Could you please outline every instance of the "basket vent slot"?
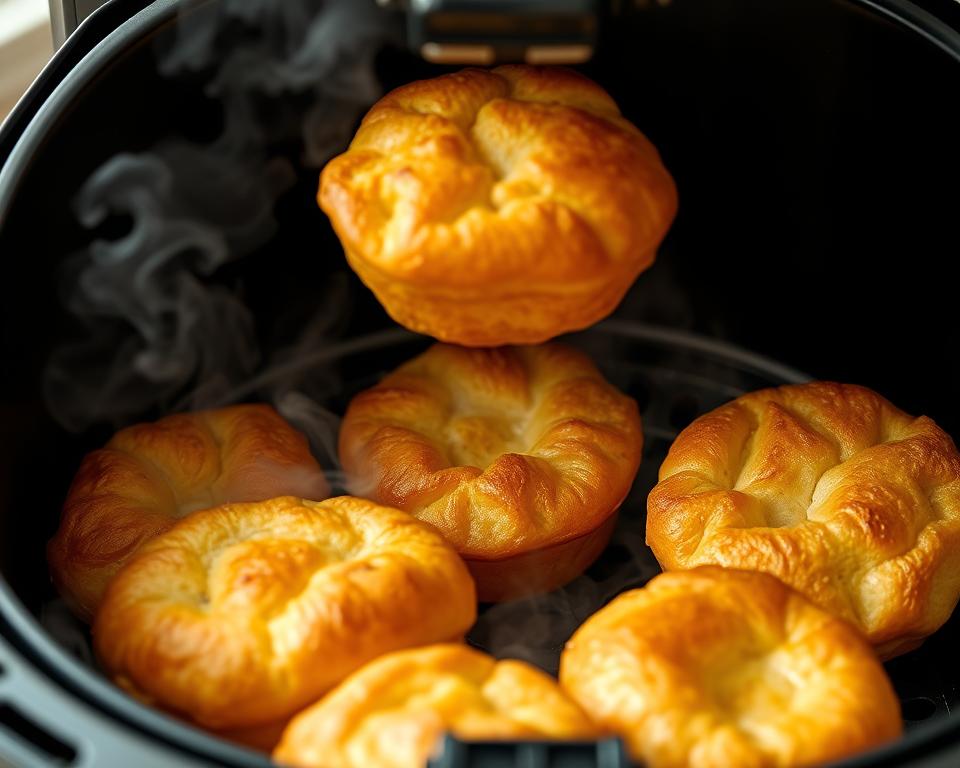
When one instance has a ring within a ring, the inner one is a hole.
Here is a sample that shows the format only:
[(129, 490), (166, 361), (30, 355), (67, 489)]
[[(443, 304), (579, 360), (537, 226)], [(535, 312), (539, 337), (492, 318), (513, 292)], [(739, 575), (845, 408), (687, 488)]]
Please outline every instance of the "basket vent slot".
[(43, 754), (50, 762), (60, 765), (68, 765), (74, 762), (77, 756), (77, 750), (59, 739), (43, 728), (23, 715), (19, 710), (7, 703), (0, 703), (0, 727), (15, 734), (28, 744)]

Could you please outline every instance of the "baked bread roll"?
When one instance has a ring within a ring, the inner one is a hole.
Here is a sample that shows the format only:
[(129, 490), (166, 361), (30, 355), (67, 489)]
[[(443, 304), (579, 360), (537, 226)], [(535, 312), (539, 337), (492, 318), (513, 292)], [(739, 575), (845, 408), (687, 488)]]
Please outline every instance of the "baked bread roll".
[(704, 566), (690, 571), (661, 574), (642, 589), (626, 592), (588, 619), (571, 638), (561, 656), (560, 681), (564, 687), (599, 724), (622, 734), (632, 757), (650, 768), (714, 768), (720, 766), (812, 766), (849, 756), (896, 738), (901, 732), (899, 704), (882, 667), (867, 644), (852, 627), (821, 610), (770, 575)]
[(263, 502), (226, 505), (193, 514), (145, 546), (110, 583), (93, 626), (94, 647), (105, 669), (118, 683), (159, 706), (184, 715), (207, 728), (222, 731), (268, 725), (290, 715), (317, 698), (363, 664), (390, 650), (462, 637), (476, 616), (474, 585), (462, 561), (438, 533), (404, 513), (348, 496), (317, 502), (283, 497)]
[(569, 69), (503, 65), (492, 70), (471, 69), (403, 86), (386, 95), (368, 112), (347, 152), (331, 161), (322, 172), (318, 200), (342, 242), (349, 263), (396, 321), (412, 330), (467, 346), (537, 343), (571, 330), (586, 328), (611, 313), (639, 273), (648, 267), (675, 214), (677, 203), (675, 185), (652, 144), (621, 115), (613, 99), (597, 84)]
[(303, 435), (290, 426), (273, 408), (263, 403), (170, 416), (120, 430), (103, 448), (86, 455), (69, 490), (61, 516), (60, 527), (48, 547), (48, 560), (55, 585), (76, 614), (87, 621), (94, 614), (109, 580), (145, 542), (172, 526), (177, 520), (194, 511), (229, 502), (256, 501), (289, 494), (315, 499), (325, 499), (330, 489)]
[(522, 661), (498, 660), (463, 645), (447, 644), (390, 653), (363, 667), (317, 703), (296, 716), (286, 730), (273, 758), (281, 764), (306, 768), (423, 768), (440, 743), (444, 731), (465, 739), (485, 740), (502, 739), (594, 739), (599, 732), (575, 703), (571, 701), (552, 678)]
[(629, 491), (640, 461), (642, 444), (641, 422), (635, 402), (609, 385), (585, 355), (560, 344), (485, 350), (437, 344), (386, 377), (379, 385), (358, 395), (350, 404), (340, 429), (339, 454), (352, 492), (404, 510), (437, 527), (465, 559), (473, 574), (481, 601), (496, 601), (559, 587), (581, 573), (600, 553), (612, 533), (617, 509)]
[(664, 569), (676, 569), (711, 564), (768, 572), (797, 589), (823, 608), (859, 627), (885, 659), (912, 649), (947, 620), (960, 595), (960, 457), (950, 438), (927, 417), (912, 418), (867, 388), (830, 383), (812, 383), (750, 393), (698, 419), (678, 436), (660, 470), (660, 481), (648, 498), (647, 541)]

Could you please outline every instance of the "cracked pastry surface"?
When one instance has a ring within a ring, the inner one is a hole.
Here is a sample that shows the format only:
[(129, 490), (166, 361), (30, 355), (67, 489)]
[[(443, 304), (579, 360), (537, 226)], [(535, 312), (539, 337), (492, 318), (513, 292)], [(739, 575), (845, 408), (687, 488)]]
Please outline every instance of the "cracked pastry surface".
[(349, 263), (396, 321), (412, 330), (470, 347), (538, 343), (565, 332), (590, 326), (611, 312), (640, 272), (649, 267), (677, 209), (676, 189), (654, 146), (621, 115), (613, 99), (596, 83), (568, 69), (503, 65), (491, 70), (471, 69), (405, 85), (386, 95), (367, 113), (347, 152), (332, 160), (322, 171), (318, 200), (342, 242)]
[(47, 547), (48, 560), (54, 582), (75, 613), (87, 620), (94, 614), (109, 580), (145, 542), (172, 526), (179, 519), (196, 510), (231, 502), (257, 501), (287, 494), (322, 500), (329, 494), (329, 487), (304, 437), (267, 404), (244, 404), (221, 409), (171, 415), (157, 421), (130, 426), (117, 432), (105, 447), (85, 456), (68, 492), (57, 533)]
[(443, 644), (388, 654), (362, 668), (316, 704), (296, 716), (286, 730), (273, 758), (281, 764), (306, 768), (423, 768), (436, 748), (444, 731), (464, 739), (596, 739), (600, 732), (552, 678), (525, 662), (510, 660), (500, 661), (464, 645)]
[(364, 663), (388, 651), (461, 637), (474, 621), (476, 612), (474, 585), (462, 561), (438, 533), (403, 512), (346, 496), (319, 502), (283, 497), (262, 502), (226, 505), (193, 514), (148, 544), (110, 583), (93, 627), (94, 646), (105, 669), (118, 683), (151, 702), (218, 731), (272, 724), (315, 700)]
[(785, 767), (818, 765), (860, 752), (896, 738), (902, 730), (899, 704), (882, 667), (869, 646), (851, 626), (827, 613), (767, 574), (709, 566), (657, 575), (646, 587), (625, 593), (588, 619), (571, 638), (561, 656), (560, 682), (597, 723), (623, 735), (633, 758), (653, 768)]
[(561, 585), (584, 570), (609, 539), (615, 512), (631, 488), (641, 457), (642, 433), (637, 404), (608, 383), (585, 355), (561, 344), (477, 350), (437, 343), (387, 376), (380, 384), (356, 396), (347, 410), (340, 432), (340, 457), (352, 492), (405, 510), (438, 528), (470, 565), (482, 600), (499, 600), (526, 591), (544, 591)]
[(960, 596), (960, 457), (950, 437), (928, 418), (909, 416), (869, 389), (857, 386), (817, 382), (752, 392), (696, 420), (677, 437), (660, 471), (660, 481), (648, 498), (647, 540), (662, 566), (673, 569), (712, 564), (768, 572), (801, 591), (822, 607), (859, 627), (884, 658), (910, 650), (946, 621)]

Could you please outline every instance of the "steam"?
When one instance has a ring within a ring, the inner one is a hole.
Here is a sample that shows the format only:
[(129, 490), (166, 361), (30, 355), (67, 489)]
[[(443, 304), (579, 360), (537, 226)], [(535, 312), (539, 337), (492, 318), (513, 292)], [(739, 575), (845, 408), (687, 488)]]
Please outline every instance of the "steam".
[(560, 589), (550, 593), (489, 606), (482, 610), (469, 638), (470, 642), (499, 658), (514, 658), (526, 661), (553, 675), (557, 674), (560, 654), (565, 642), (588, 617), (623, 591), (640, 587), (661, 570), (644, 541), (645, 517), (644, 501), (648, 488), (642, 482), (622, 508), (616, 529), (610, 543), (596, 564), (585, 573)]
[[(98, 234), (88, 248), (69, 261), (63, 275), (63, 301), (82, 333), (53, 352), (45, 371), (44, 396), (53, 416), (68, 430), (81, 431), (101, 422), (116, 427), (152, 412), (225, 405), (243, 395), (272, 397), (296, 423), (309, 426), (312, 441), (330, 455), (336, 419), (305, 399), (320, 397), (336, 389), (332, 380), (321, 382), (319, 394), (294, 391), (293, 382), (274, 381), (266, 393), (246, 387), (266, 358), (258, 348), (256, 323), (242, 298), (242, 286), (218, 280), (220, 267), (253, 253), (275, 234), (274, 203), (296, 181), (297, 171), (273, 147), (301, 134), (303, 165), (318, 166), (345, 147), (361, 111), (381, 93), (373, 68), (374, 55), (392, 33), (384, 14), (372, 3), (338, 0), (226, 0), (217, 4), (184, 2), (174, 46), (160, 54), (159, 69), (170, 78), (186, 72), (208, 73), (207, 93), (223, 105), (224, 131), (212, 144), (196, 145), (172, 137), (143, 155), (121, 154), (105, 162), (82, 187), (75, 204), (79, 221)], [(295, 355), (320, 346), (338, 331), (335, 319), (343, 316), (347, 284), (335, 281), (333, 286), (318, 286), (319, 312), (294, 347)], [(289, 353), (266, 359), (266, 366), (289, 364)], [(130, 222), (126, 233), (107, 235), (119, 222)]]
[(126, 234), (111, 240), (99, 238), (67, 267), (64, 283), (66, 308), (86, 325), (85, 339), (56, 349), (48, 363), (44, 391), (51, 411), (62, 425), (77, 432), (100, 420), (115, 423), (167, 400), (192, 378), (206, 392), (227, 387), (233, 381), (250, 375), (259, 360), (251, 315), (238, 296), (227, 287), (207, 284), (201, 279), (214, 273), (220, 266), (258, 246), (274, 233), (270, 210), (274, 197), (292, 182), (290, 169), (280, 164), (268, 164), (254, 177), (216, 155), (182, 144), (168, 144), (145, 156), (121, 155), (110, 160), (93, 175), (81, 191), (76, 204), (78, 219), (91, 230), (113, 216), (128, 216), (132, 224)]
[[(320, 308), (302, 331), (298, 340), (289, 347), (278, 351), (260, 377), (247, 383), (247, 388), (253, 388), (271, 399), (280, 414), (309, 438), (313, 453), (324, 466), (338, 467), (337, 439), (341, 418), (320, 404), (343, 390), (336, 359), (330, 360), (328, 365), (304, 364), (311, 354), (327, 348), (346, 312), (342, 299), (349, 294), (345, 275), (337, 275), (319, 296)], [(242, 390), (233, 391), (230, 399), (238, 399), (246, 393)], [(332, 483), (342, 482), (340, 477), (329, 477)]]
[[(116, 427), (171, 411), (216, 407), (251, 399), (272, 401), (283, 416), (305, 433), (334, 486), (343, 489), (335, 448), (340, 419), (329, 404), (345, 393), (340, 360), (408, 341), (412, 335), (398, 328), (359, 339), (340, 339), (350, 298), (347, 280), (337, 276), (314, 288), (316, 312), (295, 337), (275, 350), (261, 348), (260, 340), (269, 336), (245, 303), (244, 284), (228, 277), (232, 263), (252, 257), (277, 232), (274, 204), (294, 187), (301, 172), (315, 180), (317, 167), (346, 146), (361, 112), (381, 94), (372, 65), (377, 50), (394, 36), (388, 17), (370, 0), (222, 0), (218, 3), (184, 2), (174, 43), (159, 53), (158, 66), (167, 77), (204, 76), (207, 94), (223, 106), (223, 133), (203, 146), (173, 136), (142, 154), (120, 154), (104, 163), (80, 190), (75, 202), (77, 219), (91, 231), (92, 244), (69, 260), (62, 277), (63, 301), (79, 333), (52, 353), (45, 373), (44, 394), (51, 413), (66, 429), (78, 432), (102, 423)], [(624, 589), (641, 584), (658, 569), (643, 541), (643, 500), (652, 478), (646, 477), (624, 507), (613, 543), (596, 567), (566, 587), (551, 594), (486, 608), (469, 639), (498, 656), (522, 658), (555, 673), (561, 644), (589, 614)], [(90, 661), (84, 634), (56, 600), (44, 608), (43, 624), (78, 656)], [(294, 164), (276, 148), (299, 141), (299, 156)], [(663, 311), (677, 312), (677, 303), (663, 302)], [(645, 466), (655, 469), (658, 459), (647, 457)], [(309, 256), (342, 258), (339, 252)]]
[[(183, 0), (175, 45), (161, 58), (161, 71), (170, 77), (185, 71), (205, 71), (215, 64), (219, 68), (207, 87), (207, 93), (223, 102), (228, 127), (220, 142), (235, 148), (288, 137), (290, 127), (302, 131), (305, 164), (319, 168), (336, 149), (344, 146), (361, 111), (382, 94), (372, 63), (379, 47), (396, 36), (387, 16), (372, 2), (357, 0), (225, 0), (215, 4)], [(310, 105), (305, 115), (287, 121), (277, 115), (276, 98), (292, 93), (306, 98)], [(237, 46), (235, 37), (237, 28), (256, 30), (256, 35)]]

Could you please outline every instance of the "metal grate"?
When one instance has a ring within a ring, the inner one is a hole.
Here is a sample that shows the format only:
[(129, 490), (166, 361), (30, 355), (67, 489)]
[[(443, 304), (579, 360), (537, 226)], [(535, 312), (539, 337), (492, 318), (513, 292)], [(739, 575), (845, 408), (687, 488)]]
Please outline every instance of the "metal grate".
[[(638, 401), (643, 419), (645, 439), (643, 462), (633, 487), (623, 505), (612, 540), (597, 562), (583, 575), (555, 593), (480, 608), (479, 620), (467, 638), (470, 643), (499, 657), (520, 658), (556, 675), (561, 650), (572, 632), (589, 616), (624, 590), (641, 586), (661, 570), (644, 542), (646, 497), (656, 481), (658, 469), (677, 433), (696, 417), (750, 390), (807, 380), (802, 373), (744, 350), (685, 332), (616, 321), (608, 321), (565, 340), (589, 353), (610, 381)], [(906, 729), (911, 730), (949, 714), (960, 706), (960, 673), (954, 661), (960, 621), (952, 620), (920, 648), (886, 665), (902, 704)], [(343, 387), (321, 404), (340, 414), (354, 395), (377, 382), (385, 374), (426, 347), (431, 341), (397, 328), (318, 351), (304, 366), (337, 373)], [(75, 659), (96, 670), (86, 628), (68, 614), (60, 600), (51, 600), (41, 609), (41, 623)], [(436, 763), (440, 765), (479, 765), (500, 746), (464, 745), (452, 739), (449, 750), (474, 762)], [(541, 765), (541, 750), (529, 747), (531, 765)], [(339, 472), (331, 470), (334, 492), (338, 491)]]
[(611, 383), (636, 399), (642, 414), (645, 443), (641, 468), (631, 491), (620, 510), (617, 527), (606, 550), (588, 571), (565, 587), (550, 594), (484, 607), (468, 639), (471, 643), (499, 657), (520, 658), (556, 675), (561, 651), (567, 639), (585, 619), (623, 591), (641, 586), (661, 570), (645, 541), (646, 497), (655, 483), (658, 469), (677, 433), (698, 416), (746, 392), (756, 389), (807, 380), (803, 374), (739, 349), (679, 331), (611, 321), (568, 339), (592, 356)]

